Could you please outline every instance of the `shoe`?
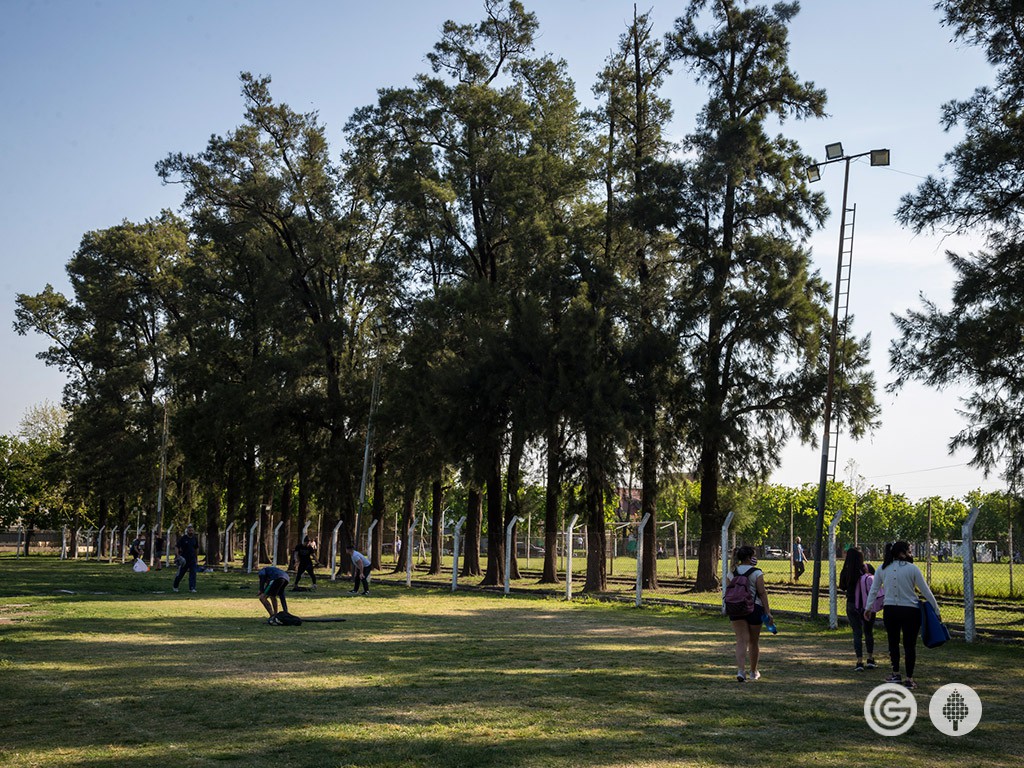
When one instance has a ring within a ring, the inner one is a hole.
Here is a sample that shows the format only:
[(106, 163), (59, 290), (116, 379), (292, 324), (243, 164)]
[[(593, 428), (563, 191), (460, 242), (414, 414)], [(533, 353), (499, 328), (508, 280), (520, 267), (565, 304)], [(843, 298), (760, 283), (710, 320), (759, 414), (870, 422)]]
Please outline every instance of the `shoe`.
[(369, 595), (369, 590), (364, 590), (362, 593), (362, 595), (366, 596)]
[(867, 663), (866, 665), (867, 669), (874, 669), (876, 668), (876, 664), (873, 658), (868, 658)]
[(174, 593), (175, 591), (175, 593), (179, 592), (179, 588), (177, 587), (172, 587)]
[(917, 683), (909, 678), (902, 682), (907, 689), (912, 690), (917, 688)]
[(347, 594), (349, 594), (354, 595), (358, 593), (358, 592), (359, 591), (354, 589), (347, 592)]
[(195, 589), (190, 589), (190, 593), (197, 593), (197, 590)]
[(312, 583), (311, 589), (312, 591), (316, 591), (317, 587), (315, 583), (313, 585)]
[(860, 662), (858, 661), (856, 665), (855, 670), (857, 672), (863, 672), (865, 669), (864, 665)]
[(736, 676), (737, 680), (737, 682), (744, 683), (746, 682), (746, 677), (744, 672), (740, 671), (739, 670)]
[(746, 675), (746, 680), (751, 681), (756, 681), (761, 678), (761, 674), (758, 670), (754, 672)]
[(885, 683), (895, 683), (897, 684), (902, 683), (902, 678), (900, 673), (896, 672), (896, 673), (891, 674), (885, 678)]

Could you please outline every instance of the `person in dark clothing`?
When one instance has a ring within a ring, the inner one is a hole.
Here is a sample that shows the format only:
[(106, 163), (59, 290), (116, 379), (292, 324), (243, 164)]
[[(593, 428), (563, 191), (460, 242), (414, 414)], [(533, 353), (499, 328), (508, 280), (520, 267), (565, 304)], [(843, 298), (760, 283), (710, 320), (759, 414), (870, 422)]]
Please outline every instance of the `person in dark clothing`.
[(193, 526), (189, 523), (183, 536), (178, 537), (176, 544), (179, 558), (179, 568), (173, 583), (173, 591), (178, 592), (179, 585), (186, 571), (189, 573), (189, 588), (192, 593), (197, 592), (196, 585), (196, 578), (198, 563), (198, 541)]
[(269, 614), (268, 623), (273, 624), (277, 623), (275, 619), (278, 613), (277, 600), (281, 600), (281, 612), (288, 613), (285, 590), (290, 580), (286, 571), (273, 566), (266, 566), (258, 571), (259, 581), (259, 588), (258, 597)]
[(314, 570), (314, 557), (317, 549), (315, 541), (311, 540), (309, 536), (305, 536), (302, 543), (295, 547), (294, 553), (296, 564), (296, 581), (292, 588), (293, 592), (297, 587), (303, 573), (308, 573), (312, 583), (312, 588), (316, 590), (316, 576)]
[(798, 580), (805, 571), (805, 566), (806, 558), (804, 549), (802, 545), (800, 537), (796, 537), (793, 555), (794, 579)]
[(129, 547), (129, 554), (132, 556), (133, 560), (140, 559), (144, 559), (145, 551), (145, 537), (140, 534), (132, 541)]
[(856, 658), (855, 671), (861, 672), (865, 669), (863, 652), (865, 644), (867, 651), (867, 669), (874, 669), (876, 665), (873, 657), (874, 643), (873, 633), (875, 620), (865, 618), (865, 606), (864, 601), (870, 589), (870, 581), (865, 585), (861, 582), (864, 576), (869, 575), (864, 560), (862, 551), (856, 547), (850, 547), (847, 551), (843, 567), (839, 579), (839, 586), (846, 596), (846, 612), (853, 634), (853, 641)]

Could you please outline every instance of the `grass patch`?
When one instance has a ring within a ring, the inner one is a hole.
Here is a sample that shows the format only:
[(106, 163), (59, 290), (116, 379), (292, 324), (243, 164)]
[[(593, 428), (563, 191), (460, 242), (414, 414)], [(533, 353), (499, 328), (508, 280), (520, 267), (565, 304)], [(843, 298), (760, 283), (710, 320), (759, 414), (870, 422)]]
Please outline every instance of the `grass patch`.
[[(850, 635), (796, 622), (763, 642), (763, 681), (740, 686), (732, 675), (732, 631), (723, 619), (677, 608), (650, 606), (640, 609), (582, 599), (569, 604), (554, 598), (466, 593), (375, 584), (370, 598), (344, 596), (348, 583), (324, 583), (316, 593), (296, 593), (289, 605), (298, 616), (346, 616), (346, 623), (277, 627), (266, 626), (252, 576), (234, 573), (200, 574), (198, 595), (170, 593), (170, 573), (131, 574), (126, 566), (5, 556), (0, 594), (0, 722), (0, 765), (109, 767), (164, 761), (183, 766), (610, 766), (725, 766), (751, 762), (770, 767), (852, 765), (934, 766), (940, 757), (968, 765), (1019, 766), (1019, 692), (1024, 681), (1019, 647), (957, 644), (919, 653), (918, 723), (905, 736), (884, 740), (869, 729), (862, 716), (863, 698), (882, 678), (877, 672), (854, 676)], [(955, 740), (936, 731), (926, 717), (930, 694), (947, 682), (967, 682), (977, 690), (986, 708), (976, 731)]]

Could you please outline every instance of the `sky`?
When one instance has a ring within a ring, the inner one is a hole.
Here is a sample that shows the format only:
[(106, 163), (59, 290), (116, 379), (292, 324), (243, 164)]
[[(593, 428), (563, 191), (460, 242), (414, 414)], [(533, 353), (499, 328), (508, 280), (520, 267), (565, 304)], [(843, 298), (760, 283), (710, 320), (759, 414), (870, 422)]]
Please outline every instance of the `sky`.
[[(68, 293), (64, 267), (86, 232), (145, 219), (181, 205), (181, 189), (161, 184), (153, 165), (171, 152), (200, 152), (211, 135), (228, 133), (242, 122), (239, 72), (271, 75), (273, 98), (303, 112), (318, 111), (338, 155), (343, 125), (355, 109), (374, 102), (378, 88), (406, 85), (429, 68), (425, 58), (447, 18), (469, 24), (483, 19), (483, 0), (299, 0), (286, 4), (261, 0), (4, 0), (0, 7), (0, 233), (0, 434), (15, 433), (27, 409), (46, 401), (60, 403), (63, 375), (35, 358), (47, 344), (40, 335), (18, 336), (12, 329), (16, 294), (36, 294), (48, 284)], [(892, 165), (886, 169), (855, 161), (850, 168), (849, 203), (857, 206), (850, 304), (858, 336), (870, 333), (882, 426), (859, 442), (839, 436), (839, 479), (861, 476), (866, 484), (917, 498), (933, 494), (956, 498), (974, 489), (997, 490), (1003, 482), (966, 466), (968, 453), (948, 454), (947, 443), (966, 424), (958, 412), (960, 391), (934, 391), (914, 384), (890, 395), (888, 349), (895, 330), (891, 316), (920, 306), (921, 295), (948, 307), (953, 276), (944, 252), (977, 250), (981, 242), (968, 237), (915, 236), (893, 220), (900, 198), (937, 169), (960, 135), (942, 132), (940, 106), (992, 81), (993, 74), (981, 51), (952, 42), (930, 0), (805, 0), (790, 30), (790, 63), (799, 75), (828, 91), (827, 119), (787, 123), (779, 128), (809, 155), (824, 160), (824, 144), (841, 141), (848, 155), (889, 147)], [(594, 78), (633, 15), (633, 2), (625, 0), (524, 0), (541, 25), (537, 49), (566, 60), (582, 102), (591, 103)], [(835, 276), (843, 182), (842, 163), (828, 166), (818, 186), (834, 214), (811, 240), (815, 265), (831, 283)], [(676, 68), (663, 91), (675, 108), (672, 136), (683, 138), (705, 98), (685, 69)], [(790, 444), (772, 481), (795, 486), (818, 482), (820, 454), (808, 445)], [(656, 31), (667, 32), (686, 4), (679, 1), (639, 3), (639, 12), (651, 11)]]

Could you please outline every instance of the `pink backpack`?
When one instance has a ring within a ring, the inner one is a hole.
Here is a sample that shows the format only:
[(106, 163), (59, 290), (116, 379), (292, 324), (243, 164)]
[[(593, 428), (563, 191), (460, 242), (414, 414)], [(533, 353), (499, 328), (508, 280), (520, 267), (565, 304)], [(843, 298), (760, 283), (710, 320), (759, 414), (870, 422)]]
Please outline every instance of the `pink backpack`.
[[(855, 606), (858, 610), (863, 611), (873, 583), (874, 576), (870, 573), (864, 573), (860, 578), (856, 594)], [(880, 587), (873, 604), (873, 606), (867, 609), (874, 613), (881, 611), (884, 604), (884, 587)]]

